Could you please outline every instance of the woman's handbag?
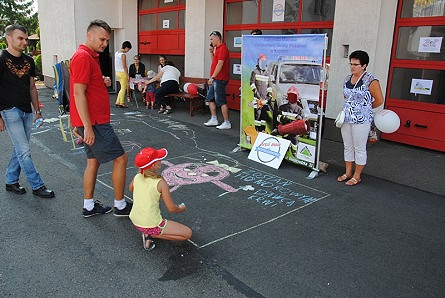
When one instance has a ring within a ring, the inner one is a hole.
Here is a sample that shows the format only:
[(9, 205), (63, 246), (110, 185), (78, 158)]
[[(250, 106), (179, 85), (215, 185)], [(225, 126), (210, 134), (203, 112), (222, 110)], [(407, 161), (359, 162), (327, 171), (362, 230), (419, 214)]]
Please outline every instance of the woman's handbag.
[(344, 122), (345, 118), (345, 111), (343, 110), (341, 110), (339, 114), (337, 116), (335, 120), (335, 124), (337, 128), (341, 128)]

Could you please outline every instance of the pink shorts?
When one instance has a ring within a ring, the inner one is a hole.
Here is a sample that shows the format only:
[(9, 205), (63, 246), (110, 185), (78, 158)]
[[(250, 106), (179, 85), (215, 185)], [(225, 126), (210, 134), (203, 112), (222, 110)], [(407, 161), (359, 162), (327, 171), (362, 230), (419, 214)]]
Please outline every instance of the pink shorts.
[(163, 231), (167, 224), (167, 220), (166, 219), (162, 219), (161, 223), (156, 227), (151, 228), (147, 228), (136, 226), (134, 227), (137, 229), (141, 232), (146, 235), (162, 235), (163, 233)]

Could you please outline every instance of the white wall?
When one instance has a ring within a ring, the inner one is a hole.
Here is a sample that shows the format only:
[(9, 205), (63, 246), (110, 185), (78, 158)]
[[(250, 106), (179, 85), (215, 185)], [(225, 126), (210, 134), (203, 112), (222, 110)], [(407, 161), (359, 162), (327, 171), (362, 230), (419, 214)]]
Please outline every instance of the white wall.
[(331, 56), (330, 65), (329, 82), (326, 115), (329, 118), (335, 118), (342, 106), (344, 100), (343, 98), (342, 87), (344, 79), (350, 72), (348, 63), (349, 59), (344, 57), (344, 45), (349, 45), (349, 54), (355, 50), (364, 50), (370, 55), (370, 62), (367, 70), (377, 76), (381, 84), (383, 93), (385, 96), (386, 89), (393, 35), (394, 25), (396, 14), (397, 0), (354, 0), (352, 6), (350, 0), (337, 0), (336, 3)]
[(223, 22), (224, 0), (194, 0), (186, 2), (185, 46), (185, 75), (192, 77), (209, 77), (211, 61), (210, 54), (208, 50), (210, 42), (209, 37), (210, 33), (215, 30), (219, 31), (223, 34)]
[(58, 55), (58, 61), (70, 59), (73, 54), (79, 45), (85, 42), (86, 36), (86, 29), (90, 22), (95, 19), (101, 19), (107, 22), (115, 33), (113, 49), (119, 49), (123, 41), (128, 40), (132, 43), (133, 47), (126, 57), (130, 58), (128, 62), (132, 62), (132, 57), (138, 52), (137, 35), (137, 1), (131, 0), (64, 0), (60, 1), (46, 0), (38, 0), (39, 18), (39, 23), (41, 32), (42, 58), (42, 65), (44, 77), (54, 78), (54, 73), (52, 67), (54, 63), (53, 59), (53, 55)]
[(38, 8), (40, 31), (41, 50), (42, 60), (42, 69), (44, 76), (49, 76), (54, 78), (54, 73), (52, 67), (54, 64), (54, 55), (57, 55), (58, 61), (69, 59), (75, 50), (77, 46), (75, 38), (76, 30), (75, 31), (74, 0), (55, 1), (49, 0), (38, 0)]

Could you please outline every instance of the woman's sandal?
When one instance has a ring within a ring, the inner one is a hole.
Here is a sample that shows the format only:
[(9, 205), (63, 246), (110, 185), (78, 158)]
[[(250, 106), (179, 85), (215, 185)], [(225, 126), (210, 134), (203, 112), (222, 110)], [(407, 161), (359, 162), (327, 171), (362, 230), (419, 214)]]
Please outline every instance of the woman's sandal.
[(352, 177), (352, 178), (348, 180), (345, 184), (348, 186), (354, 186), (361, 182), (361, 179), (358, 180)]
[(344, 174), (340, 176), (337, 178), (338, 183), (339, 182), (343, 182), (351, 178), (352, 177), (345, 175), (347, 174)]
[(165, 109), (161, 107), (158, 112), (159, 113), (164, 113), (165, 111)]
[[(151, 236), (147, 235), (146, 237), (143, 233), (142, 235), (143, 243), (143, 248), (148, 251), (150, 251), (154, 249), (155, 248), (155, 244)], [(147, 241), (148, 243), (147, 245)]]
[(168, 114), (172, 113), (172, 109), (166, 109), (163, 113), (164, 115), (168, 115)]

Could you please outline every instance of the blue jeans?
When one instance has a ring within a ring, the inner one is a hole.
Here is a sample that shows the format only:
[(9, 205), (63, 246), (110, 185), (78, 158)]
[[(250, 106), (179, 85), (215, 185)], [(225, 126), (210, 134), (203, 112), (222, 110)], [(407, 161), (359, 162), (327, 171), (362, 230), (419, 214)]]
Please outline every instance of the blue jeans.
[(5, 179), (6, 184), (13, 184), (18, 182), (21, 170), (25, 173), (26, 179), (34, 191), (44, 185), (39, 174), (36, 170), (32, 160), (29, 143), (33, 121), (33, 114), (24, 112), (18, 108), (14, 107), (10, 109), (2, 110), (1, 113), (3, 119), (8, 133), (13, 144), (13, 150), (6, 170)]
[(210, 87), (206, 97), (206, 101), (210, 102), (214, 101), (217, 107), (227, 104), (226, 99), (226, 86), (228, 83), (228, 81), (220, 80), (214, 80), (211, 86)]

